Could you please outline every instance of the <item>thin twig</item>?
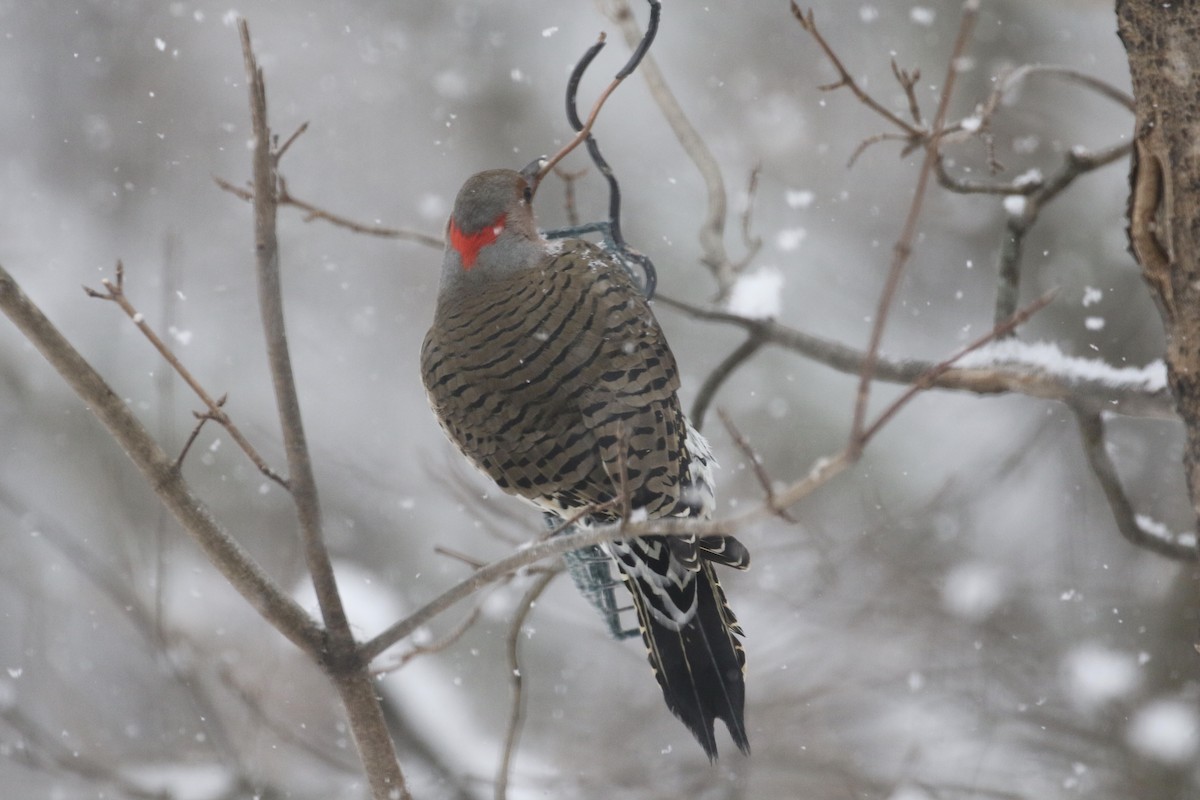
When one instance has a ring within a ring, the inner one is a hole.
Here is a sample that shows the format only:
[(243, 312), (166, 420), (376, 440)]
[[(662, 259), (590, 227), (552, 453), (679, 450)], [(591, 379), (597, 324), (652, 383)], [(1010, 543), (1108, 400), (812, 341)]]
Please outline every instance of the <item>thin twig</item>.
[(275, 149), (275, 159), (277, 163), (284, 155), (291, 146), (302, 134), (306, 132), (309, 126), (309, 122), (304, 121), (282, 145), (278, 145)]
[[(536, 181), (540, 182), (553, 168), (561, 160), (587, 139), (603, 105), (629, 73), (623, 71), (617, 74), (599, 95), (593, 105), (588, 116), (573, 138), (569, 141), (553, 155), (543, 160), (536, 174)], [(604, 44), (607, 36), (602, 32), (593, 48), (589, 50), (590, 56), (584, 55), (589, 62)]]
[(697, 430), (702, 430), (707, 411), (718, 390), (733, 373), (757, 353), (767, 341), (760, 330), (752, 330), (748, 338), (710, 371), (697, 392), (690, 418)]
[(733, 271), (738, 274), (745, 269), (759, 252), (763, 244), (763, 239), (752, 232), (752, 223), (753, 213), (762, 167), (761, 163), (757, 163), (751, 170), (747, 185), (745, 206), (741, 218), (741, 229), (742, 241), (745, 252), (742, 257), (733, 266)]
[(580, 223), (578, 211), (576, 205), (576, 196), (575, 185), (577, 180), (585, 175), (588, 171), (586, 167), (575, 172), (570, 172), (555, 166), (554, 173), (564, 184), (564, 208), (567, 219), (568, 225), (577, 227)]
[(914, 381), (912, 385), (872, 423), (864, 429), (863, 435), (864, 441), (868, 441), (915, 395), (933, 386), (939, 375), (944, 373), (965, 356), (974, 351), (995, 340), (1006, 336), (1051, 302), (1057, 294), (1057, 290), (1051, 290), (1024, 308), (1016, 312), (1008, 319), (994, 326), (992, 330), (960, 349), (949, 358), (934, 365)]
[(482, 612), (482, 604), (478, 604), (442, 637), (426, 644), (416, 645), (406, 652), (400, 655), (393, 663), (371, 669), (372, 676), (378, 678), (399, 670), (417, 657), (444, 651), (460, 640), (479, 618)]
[(717, 413), (735, 444), (750, 463), (753, 471), (766, 497), (768, 506), (775, 510), (780, 517), (789, 522), (797, 522), (785, 509), (777, 507), (774, 484), (767, 473), (761, 457), (737, 427), (732, 419), (724, 409), (718, 408)]
[[(180, 469), (187, 455), (197, 439), (205, 423), (213, 419), (209, 413), (193, 412), (193, 414), (197, 420), (174, 462), (174, 469)], [(224, 395), (216, 401), (221, 405), (225, 403), (226, 396)]]
[[(914, 126), (882, 105), (858, 85), (835, 52), (817, 28), (813, 12), (809, 10), (806, 14), (800, 9), (794, 0), (790, 4), (791, 12), (801, 26), (816, 42), (838, 73), (838, 82), (818, 87), (823, 91), (831, 91), (844, 87), (849, 89), (859, 101), (902, 130), (913, 140), (922, 139), (928, 134), (923, 128)], [(955, 69), (953, 60), (959, 53), (956, 46), (956, 53), (951, 62), (951, 71)], [(934, 131), (939, 129), (935, 122)]]
[(1171, 539), (1151, 534), (1139, 524), (1132, 504), (1124, 490), (1118, 472), (1107, 451), (1104, 422), (1100, 413), (1072, 408), (1080, 434), (1082, 446), (1090, 467), (1103, 491), (1120, 534), (1132, 544), (1177, 561), (1197, 561), (1200, 557), (1194, 533), (1188, 534), (1186, 539), (1175, 538)]
[(480, 569), (486, 564), (472, 557), (441, 545), (436, 545), (433, 549), (434, 553), (448, 557), (461, 562), (469, 566), (473, 569)]
[(998, 79), (995, 87), (977, 113), (983, 122), (989, 121), (1001, 104), (1006, 94), (1032, 75), (1046, 75), (1082, 85), (1122, 106), (1131, 112), (1135, 110), (1134, 99), (1127, 93), (1107, 82), (1072, 68), (1058, 65), (1042, 64), (1026, 64), (1011, 70)]
[[(439, 237), (411, 229), (386, 227), (357, 222), (349, 218), (326, 210), (295, 197), (280, 187), (277, 204), (296, 207), (306, 212), (305, 222), (320, 219), (335, 225), (361, 234), (412, 242), (440, 250), (444, 247), (444, 241)], [(254, 198), (253, 192), (237, 186), (221, 178), (213, 176), (214, 182), (222, 189), (247, 202), (252, 202)]]
[[(893, 257), (878, 304), (870, 335), (856, 398), (850, 436), (851, 450), (856, 451), (864, 431), (870, 388), (886, 322), (904, 269), (910, 257), (927, 187), (937, 158), (936, 138), (942, 131), (959, 68), (960, 60), (968, 42), (979, 12), (977, 0), (969, 0), (964, 3), (959, 29), (951, 54), (937, 110), (933, 122), (933, 141), (925, 146), (925, 152), (906, 219), (893, 249)], [(814, 27), (808, 32), (817, 35)], [(808, 21), (811, 27), (812, 19), (811, 12)], [(793, 0), (792, 8), (798, 12)], [(797, 14), (803, 24), (802, 15)]]
[[(596, 139), (589, 131), (584, 138), (589, 157), (609, 187), (609, 205), (607, 222), (603, 224), (607, 247), (617, 255), (624, 264), (632, 269), (634, 265), (643, 273), (641, 288), (647, 299), (653, 298), (657, 283), (657, 270), (649, 257), (629, 247), (624, 238), (621, 225), (621, 190), (614, 171), (603, 156)], [(586, 71), (605, 44), (603, 39), (587, 50), (572, 70), (568, 81), (565, 102), (566, 115), (569, 123), (576, 132), (582, 133), (585, 127), (578, 114), (577, 103), (578, 88)], [(615, 78), (619, 81), (633, 72), (647, 55), (657, 33), (661, 11), (661, 0), (647, 0), (650, 6), (649, 23), (645, 34), (633, 49), (633, 53)]]
[(556, 571), (539, 577), (522, 598), (510, 627), (506, 643), (506, 651), (510, 673), (511, 699), (510, 712), (502, 758), (497, 768), (494, 797), (498, 800), (506, 800), (513, 762), (518, 748), (524, 723), (525, 701), (522, 671), (519, 658), (520, 635), (525, 622), (541, 595), (557, 575)]
[(854, 166), (860, 156), (873, 145), (886, 141), (901, 141), (906, 143), (906, 147), (902, 152), (902, 156), (908, 154), (910, 146), (914, 140), (905, 134), (888, 132), (883, 132), (863, 139), (852, 152), (847, 161), (847, 167), (849, 168)]
[(890, 61), (894, 76), (904, 92), (908, 102), (910, 116), (917, 127), (922, 128), (924, 124), (918, 99), (915, 92), (915, 87), (920, 78), (920, 68), (915, 69), (910, 72), (900, 67), (894, 58)]
[[(265, 461), (224, 410), (225, 395), (219, 400), (212, 398), (199, 382), (182, 363), (171, 349), (154, 331), (145, 320), (144, 316), (129, 300), (124, 291), (124, 268), (122, 262), (118, 261), (115, 270), (115, 281), (102, 279), (103, 292), (84, 286), (85, 293), (91, 297), (113, 302), (124, 311), (140, 331), (207, 407), (208, 411), (205, 415), (223, 426), (240, 448), (262, 473), (285, 489), (289, 489), (289, 482), (268, 466)], [(181, 464), (187, 450), (186, 446), (175, 463)]]

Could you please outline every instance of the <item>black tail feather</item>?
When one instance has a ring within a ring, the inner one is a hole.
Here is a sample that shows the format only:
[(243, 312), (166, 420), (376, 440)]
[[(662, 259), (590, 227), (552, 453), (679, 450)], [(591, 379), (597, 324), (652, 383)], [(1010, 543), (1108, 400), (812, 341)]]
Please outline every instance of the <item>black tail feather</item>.
[(734, 742), (743, 753), (749, 754), (749, 744), (744, 722), (744, 652), (738, 637), (742, 632), (726, 601), (711, 564), (702, 560), (700, 570), (695, 573), (697, 605), (694, 617), (680, 629), (666, 625), (649, 612), (644, 592), (654, 590), (637, 580), (628, 580), (648, 655), (668, 707), (692, 732), (711, 760), (717, 755), (714, 727), (716, 718), (724, 722)]

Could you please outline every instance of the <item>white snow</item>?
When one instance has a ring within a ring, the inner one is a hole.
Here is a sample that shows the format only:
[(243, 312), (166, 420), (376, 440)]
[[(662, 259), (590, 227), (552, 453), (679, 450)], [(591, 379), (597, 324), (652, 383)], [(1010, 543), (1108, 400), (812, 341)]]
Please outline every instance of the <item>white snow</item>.
[(1018, 216), (1024, 213), (1027, 203), (1027, 199), (1022, 195), (1007, 195), (1003, 201), (1003, 206), (1006, 212), (1013, 216)]
[(166, 43), (162, 38), (155, 37), (154, 42), (156, 49), (160, 51), (165, 51), (166, 47)]
[(750, 318), (758, 319), (777, 318), (781, 312), (782, 302), (783, 274), (774, 267), (765, 266), (752, 273), (742, 274), (735, 283), (727, 304), (727, 310), (731, 313)]
[(1006, 598), (1006, 589), (1003, 579), (997, 570), (981, 562), (965, 562), (954, 567), (946, 576), (941, 595), (943, 608), (950, 614), (970, 622), (981, 622), (991, 615)]
[(1112, 388), (1125, 388), (1149, 392), (1161, 391), (1167, 387), (1166, 367), (1162, 360), (1157, 360), (1142, 367), (1115, 367), (1100, 359), (1092, 359), (1064, 355), (1056, 344), (1047, 342), (1022, 342), (1012, 338), (991, 343), (965, 356), (957, 362), (957, 366), (965, 368), (982, 368), (1012, 365), (1032, 367), (1071, 381), (1099, 381)]
[(1084, 323), (1087, 330), (1093, 331), (1097, 331), (1101, 330), (1105, 327), (1106, 321), (1104, 317), (1092, 316), (1086, 317)]
[(963, 118), (960, 122), (960, 126), (964, 131), (973, 133), (979, 130), (982, 124), (982, 119), (976, 115)]
[(887, 800), (932, 800), (931, 795), (922, 789), (914, 786), (901, 786), (888, 796)]
[(1102, 301), (1103, 297), (1103, 290), (1089, 286), (1085, 286), (1082, 300), (1082, 304), (1085, 308), (1098, 303)]
[(874, 6), (870, 5), (865, 5), (860, 8), (859, 13), (860, 20), (864, 23), (870, 23), (876, 21), (880, 15), (879, 9)]
[(1044, 177), (1041, 171), (1036, 168), (1031, 168), (1015, 178), (1013, 182), (1016, 187), (1026, 187), (1043, 183)]
[(168, 332), (171, 337), (182, 346), (187, 346), (191, 341), (193, 337), (193, 332), (188, 330), (182, 330), (173, 326), (168, 326)]
[(433, 221), (444, 222), (446, 217), (450, 213), (446, 200), (443, 196), (432, 193), (425, 193), (419, 198), (418, 205), (418, 213), (423, 219)]
[(1130, 694), (1138, 687), (1141, 677), (1133, 654), (1109, 648), (1096, 643), (1084, 643), (1071, 651), (1064, 660), (1063, 676), (1066, 692), (1082, 710), (1091, 711)]
[(1144, 757), (1166, 764), (1184, 766), (1192, 764), (1200, 753), (1200, 720), (1192, 705), (1179, 700), (1160, 699), (1152, 702), (1138, 710), (1130, 723), (1126, 736), (1129, 745)]
[(559, 31), (559, 26), (552, 26), (546, 28), (542, 30), (541, 34), (543, 37), (548, 38), (552, 36)]
[(925, 26), (931, 26), (934, 22), (936, 18), (936, 12), (931, 8), (920, 6), (914, 6), (910, 11), (910, 18), (914, 23)]
[(815, 198), (815, 194), (810, 190), (795, 190), (789, 189), (785, 191), (785, 201), (788, 206), (793, 209), (804, 209), (810, 207)]
[(801, 227), (794, 228), (786, 228), (779, 231), (776, 237), (776, 244), (779, 249), (786, 252), (795, 250), (806, 237), (807, 233), (806, 229)]
[(1188, 531), (1175, 535), (1166, 525), (1147, 515), (1139, 514), (1135, 516), (1136, 523), (1142, 532), (1160, 540), (1170, 542), (1187, 547), (1195, 547), (1197, 542), (1195, 533)]
[(148, 792), (160, 794), (181, 800), (205, 800), (229, 795), (234, 789), (234, 776), (225, 766), (213, 763), (186, 764), (182, 763), (147, 763), (123, 770), (130, 780)]

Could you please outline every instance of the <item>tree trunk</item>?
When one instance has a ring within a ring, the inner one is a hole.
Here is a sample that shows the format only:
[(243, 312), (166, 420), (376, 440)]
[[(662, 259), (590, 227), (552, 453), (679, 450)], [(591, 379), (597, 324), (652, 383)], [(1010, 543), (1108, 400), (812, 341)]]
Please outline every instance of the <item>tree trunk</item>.
[(1129, 238), (1131, 247), (1156, 300), (1166, 328), (1168, 380), (1186, 431), (1184, 466), (1193, 510), (1200, 521), (1200, 2), (1163, 3), (1159, 0), (1117, 0), (1118, 33), (1128, 53), (1136, 111), (1135, 146), (1131, 182)]

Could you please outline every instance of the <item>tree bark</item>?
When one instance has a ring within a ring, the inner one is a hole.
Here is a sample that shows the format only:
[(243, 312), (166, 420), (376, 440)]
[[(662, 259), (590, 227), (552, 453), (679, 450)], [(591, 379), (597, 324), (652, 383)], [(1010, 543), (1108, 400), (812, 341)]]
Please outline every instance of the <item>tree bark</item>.
[(1185, 425), (1184, 469), (1193, 510), (1200, 521), (1200, 4), (1189, 2), (1164, 3), (1159, 0), (1117, 0), (1118, 33), (1128, 53), (1135, 103), (1135, 142), (1129, 210), (1129, 234), (1131, 249), (1158, 304), (1166, 332), (1168, 379), (1177, 410)]

